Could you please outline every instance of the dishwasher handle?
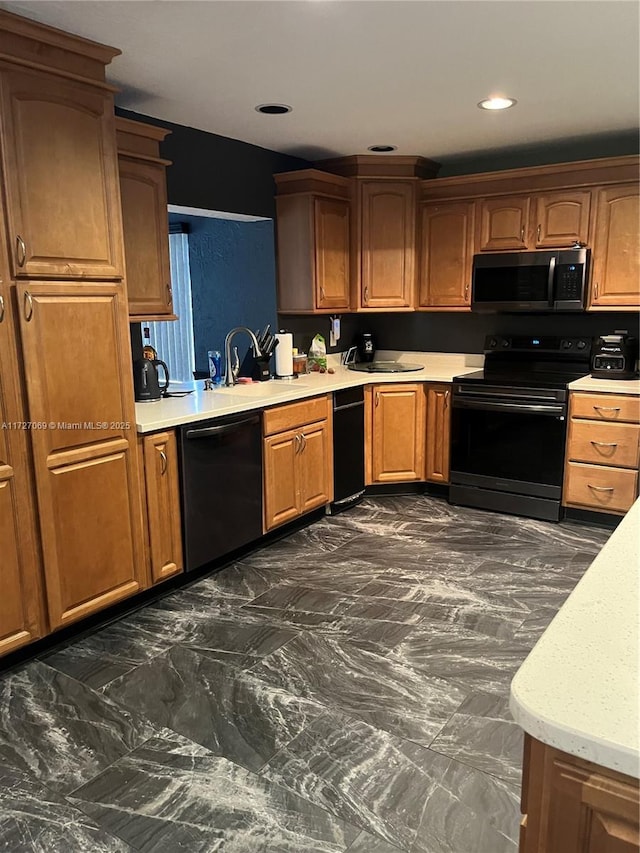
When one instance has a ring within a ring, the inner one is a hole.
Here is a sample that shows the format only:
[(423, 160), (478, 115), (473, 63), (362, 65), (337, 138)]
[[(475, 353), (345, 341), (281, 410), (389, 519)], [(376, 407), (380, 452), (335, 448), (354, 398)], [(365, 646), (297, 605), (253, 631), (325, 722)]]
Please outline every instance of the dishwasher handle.
[(248, 425), (257, 425), (259, 422), (259, 416), (252, 417), (220, 425), (196, 429), (189, 429), (185, 431), (185, 437), (189, 440), (210, 438), (232, 433)]
[(352, 409), (359, 407), (364, 407), (364, 401), (362, 400), (346, 404), (335, 406), (334, 412), (340, 412)]

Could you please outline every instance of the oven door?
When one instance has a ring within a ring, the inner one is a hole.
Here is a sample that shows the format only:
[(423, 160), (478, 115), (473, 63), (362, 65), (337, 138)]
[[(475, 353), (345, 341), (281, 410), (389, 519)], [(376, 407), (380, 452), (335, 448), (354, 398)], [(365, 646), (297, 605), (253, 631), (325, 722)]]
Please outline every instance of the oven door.
[(553, 397), (564, 396), (564, 392), (548, 391), (545, 398), (545, 392), (532, 393), (530, 397), (519, 396), (512, 389), (503, 393), (461, 389), (453, 394), (451, 478), (452, 484), (560, 501), (562, 487), (566, 426), (566, 402)]

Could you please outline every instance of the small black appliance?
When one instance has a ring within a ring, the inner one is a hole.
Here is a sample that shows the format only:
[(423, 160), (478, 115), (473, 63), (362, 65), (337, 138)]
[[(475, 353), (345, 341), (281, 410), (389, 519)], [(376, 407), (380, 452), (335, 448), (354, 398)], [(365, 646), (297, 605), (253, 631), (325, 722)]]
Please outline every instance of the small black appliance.
[(595, 378), (617, 380), (628, 380), (637, 378), (638, 374), (636, 367), (638, 356), (638, 338), (629, 336), (626, 330), (616, 330), (613, 334), (603, 335), (595, 341), (592, 352), (591, 375)]
[[(145, 358), (134, 361), (133, 367), (135, 400), (137, 402), (150, 402), (160, 400), (167, 389), (169, 385), (169, 374), (167, 365), (162, 361), (158, 359)], [(163, 368), (165, 375), (165, 380), (163, 385), (160, 384), (158, 376), (158, 365)]]
[(363, 332), (356, 336), (356, 344), (358, 351), (358, 362), (370, 362), (374, 361), (376, 349), (374, 335), (369, 332)]

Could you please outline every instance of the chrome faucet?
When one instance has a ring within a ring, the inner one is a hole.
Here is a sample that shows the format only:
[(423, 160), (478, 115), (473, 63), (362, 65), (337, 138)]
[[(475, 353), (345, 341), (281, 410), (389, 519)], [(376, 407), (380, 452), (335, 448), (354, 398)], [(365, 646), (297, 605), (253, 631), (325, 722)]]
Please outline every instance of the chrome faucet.
[(236, 375), (231, 364), (231, 343), (234, 336), (239, 332), (245, 332), (251, 339), (254, 350), (254, 354), (256, 358), (262, 355), (257, 339), (254, 333), (246, 327), (236, 327), (229, 332), (226, 336), (224, 345), (225, 353), (225, 373), (224, 386), (232, 386), (236, 384)]

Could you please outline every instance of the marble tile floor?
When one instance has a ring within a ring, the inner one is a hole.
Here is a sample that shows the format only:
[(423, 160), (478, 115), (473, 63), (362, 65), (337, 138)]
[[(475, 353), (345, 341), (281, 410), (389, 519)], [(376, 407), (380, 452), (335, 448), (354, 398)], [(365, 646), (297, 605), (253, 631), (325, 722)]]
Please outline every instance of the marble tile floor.
[(509, 680), (611, 533), (569, 522), (557, 525), (450, 506), (442, 499), (414, 496), (369, 498), (347, 513), (326, 518), (93, 632), (0, 675), (0, 851), (11, 853), (100, 853), (104, 851), (159, 853), (517, 853), (522, 735), (508, 713)]

